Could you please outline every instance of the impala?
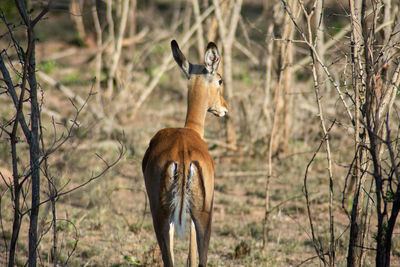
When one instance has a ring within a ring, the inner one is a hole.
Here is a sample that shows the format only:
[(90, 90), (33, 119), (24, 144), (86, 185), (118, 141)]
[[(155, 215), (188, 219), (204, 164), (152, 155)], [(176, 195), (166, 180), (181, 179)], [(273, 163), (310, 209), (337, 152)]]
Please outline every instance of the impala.
[(166, 128), (159, 131), (151, 140), (142, 162), (142, 167), (153, 220), (153, 224), (158, 243), (161, 250), (164, 266), (174, 266), (173, 242), (174, 228), (179, 237), (184, 237), (186, 213), (190, 215), (191, 222), (188, 266), (195, 266), (197, 251), (199, 256), (199, 266), (206, 266), (211, 229), (214, 187), (214, 164), (203, 138), (204, 130), (204, 124), (207, 111), (219, 117), (223, 116), (228, 112), (228, 107), (222, 95), (222, 79), (217, 70), (220, 60), (220, 56), (216, 46), (212, 41), (208, 44), (205, 54), (205, 65), (195, 65), (187, 61), (175, 40), (171, 44), (173, 57), (188, 79), (188, 93), (186, 121), (184, 128)]

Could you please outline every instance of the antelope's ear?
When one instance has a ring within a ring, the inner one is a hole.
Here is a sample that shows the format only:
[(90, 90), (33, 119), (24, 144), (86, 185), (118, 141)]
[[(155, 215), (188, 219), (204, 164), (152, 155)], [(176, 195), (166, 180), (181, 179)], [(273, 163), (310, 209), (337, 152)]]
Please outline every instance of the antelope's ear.
[(207, 71), (211, 74), (215, 74), (218, 68), (218, 66), (220, 61), (220, 57), (216, 44), (212, 42), (210, 42), (207, 47), (205, 54), (205, 64)]
[(176, 41), (172, 39), (171, 44), (171, 48), (173, 56), (175, 60), (178, 65), (182, 70), (188, 79), (190, 78), (190, 64), (186, 59), (186, 58), (181, 51)]

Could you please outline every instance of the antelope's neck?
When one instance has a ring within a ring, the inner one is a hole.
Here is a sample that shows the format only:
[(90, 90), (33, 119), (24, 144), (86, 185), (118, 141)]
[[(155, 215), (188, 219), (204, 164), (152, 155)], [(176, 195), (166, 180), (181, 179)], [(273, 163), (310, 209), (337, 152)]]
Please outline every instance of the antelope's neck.
[(202, 88), (201, 82), (195, 80), (189, 84), (188, 95), (187, 115), (186, 116), (185, 128), (189, 128), (194, 130), (199, 133), (202, 138), (204, 134), (204, 126), (207, 109), (207, 92), (206, 88)]

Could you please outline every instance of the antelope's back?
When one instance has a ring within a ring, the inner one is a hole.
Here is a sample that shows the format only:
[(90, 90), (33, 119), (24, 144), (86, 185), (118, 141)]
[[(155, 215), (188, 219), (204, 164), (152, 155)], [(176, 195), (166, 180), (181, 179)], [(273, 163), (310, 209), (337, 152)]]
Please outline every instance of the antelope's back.
[(150, 170), (148, 170), (147, 166), (157, 166), (161, 173), (167, 164), (171, 162), (183, 163), (187, 164), (191, 162), (198, 162), (204, 173), (204, 175), (214, 175), (214, 166), (213, 161), (209, 153), (205, 142), (198, 133), (193, 130), (186, 128), (166, 128), (159, 131), (151, 140), (142, 162), (142, 170), (146, 180), (150, 179), (154, 179), (157, 177), (146, 177)]
[[(192, 205), (205, 210), (210, 210), (213, 195), (214, 181), (214, 166), (213, 161), (209, 153), (205, 142), (198, 133), (193, 130), (186, 128), (166, 128), (159, 131), (151, 140), (142, 162), (142, 169), (144, 176), (146, 186), (148, 194), (150, 199), (160, 199), (160, 196), (164, 196), (161, 200), (161, 205), (166, 209), (169, 204), (169, 194), (173, 182), (172, 175), (170, 172), (172, 163), (177, 163), (179, 169), (183, 165), (186, 167), (179, 170), (189, 170), (189, 165), (194, 163), (195, 172), (191, 184), (191, 200), (197, 199), (197, 203), (193, 202)], [(181, 178), (184, 174), (180, 172)]]

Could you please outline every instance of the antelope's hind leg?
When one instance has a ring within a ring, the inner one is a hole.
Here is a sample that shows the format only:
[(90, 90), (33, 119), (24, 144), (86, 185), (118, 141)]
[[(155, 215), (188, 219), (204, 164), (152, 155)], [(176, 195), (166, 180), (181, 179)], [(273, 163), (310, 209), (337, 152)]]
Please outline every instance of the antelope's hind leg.
[(187, 266), (192, 267), (196, 266), (197, 258), (197, 246), (196, 229), (193, 220), (191, 220), (190, 237), (189, 249), (189, 253), (187, 262)]
[(159, 246), (161, 251), (162, 257), (164, 264), (165, 267), (170, 267), (174, 266), (173, 241), (174, 227), (174, 225), (173, 224), (169, 222), (169, 217), (164, 217), (163, 219), (160, 215), (160, 217), (156, 218), (156, 216), (153, 216), (153, 222), (156, 235)]
[[(173, 241), (174, 226), (171, 222), (171, 218), (172, 210), (170, 206), (171, 199), (170, 198), (169, 189), (172, 183), (171, 179), (165, 172), (162, 172), (163, 168), (157, 168), (151, 169), (151, 168), (144, 171), (146, 189), (149, 199), (150, 208), (152, 216), (154, 229), (161, 252), (163, 262), (166, 267), (174, 266)], [(164, 164), (156, 164), (159, 166), (164, 166)]]
[(212, 210), (212, 205), (211, 208), (208, 212), (206, 211), (201, 211), (193, 212), (192, 220), (193, 220), (195, 226), (197, 239), (197, 243), (199, 258), (199, 265), (197, 266), (203, 266), (205, 267), (207, 263), (207, 256), (210, 238), (211, 232)]
[(172, 260), (173, 266), (174, 264), (174, 243), (173, 245), (174, 239), (174, 223), (172, 222), (170, 222), (169, 227), (169, 250)]
[[(170, 232), (175, 230), (171, 229), (170, 221), (171, 211), (168, 206), (162, 204), (166, 201), (159, 198), (160, 192), (159, 190), (150, 191), (149, 198), (150, 208), (152, 216), (154, 229), (159, 246), (161, 251), (162, 257), (163, 262), (166, 267), (174, 266), (172, 249), (170, 244), (174, 241), (170, 237)], [(152, 188), (157, 188), (156, 186)]]

